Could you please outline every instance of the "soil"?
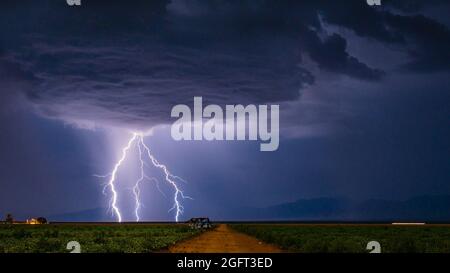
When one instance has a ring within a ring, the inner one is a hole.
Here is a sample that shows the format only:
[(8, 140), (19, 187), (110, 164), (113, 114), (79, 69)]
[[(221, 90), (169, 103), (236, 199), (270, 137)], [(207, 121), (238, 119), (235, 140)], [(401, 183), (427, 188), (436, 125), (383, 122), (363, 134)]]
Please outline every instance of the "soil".
[(205, 232), (191, 239), (181, 242), (169, 247), (169, 252), (176, 253), (277, 253), (282, 251), (278, 247), (264, 243), (256, 238), (236, 231), (225, 224), (221, 224), (216, 228)]

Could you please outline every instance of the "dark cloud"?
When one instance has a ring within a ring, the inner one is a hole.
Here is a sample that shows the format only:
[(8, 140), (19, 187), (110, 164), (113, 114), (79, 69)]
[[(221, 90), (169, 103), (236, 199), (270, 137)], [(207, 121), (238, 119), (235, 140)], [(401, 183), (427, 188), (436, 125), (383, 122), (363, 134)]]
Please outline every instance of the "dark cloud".
[(372, 69), (365, 64), (361, 62), (356, 58), (349, 55), (346, 50), (347, 46), (347, 42), (342, 36), (335, 34), (325, 38), (322, 42), (318, 37), (309, 40), (307, 45), (308, 51), (312, 59), (318, 63), (320, 68), (329, 71), (343, 74), (360, 79), (371, 80), (380, 80), (384, 72), (376, 69)]
[(404, 41), (403, 36), (395, 30), (389, 28), (383, 17), (384, 11), (367, 5), (357, 4), (353, 2), (352, 4), (344, 5), (340, 4), (332, 5), (324, 5), (322, 13), (326, 22), (344, 27), (350, 29), (360, 36), (363, 37), (373, 38), (381, 42), (398, 43)]
[[(43, 1), (38, 3), (32, 1), (20, 6), (14, 1), (7, 1), (1, 12), (2, 34), (1, 46), (5, 57), (24, 72), (33, 75), (33, 88), (27, 89), (26, 96), (41, 114), (71, 122), (143, 128), (168, 122), (171, 106), (181, 103), (191, 103), (193, 96), (204, 96), (207, 103), (255, 103), (297, 100), (303, 87), (314, 83), (315, 77), (303, 60), (308, 55), (321, 70), (362, 80), (380, 81), (385, 72), (374, 68), (353, 56), (347, 51), (348, 40), (337, 34), (328, 34), (320, 20), (354, 30), (358, 35), (408, 47), (412, 61), (408, 67), (422, 65), (423, 69), (447, 69), (447, 55), (440, 59), (442, 63), (435, 63), (444, 47), (436, 45), (436, 35), (448, 35), (445, 29), (426, 18), (421, 20), (415, 17), (397, 15), (369, 7), (362, 1), (336, 4), (332, 1), (288, 1), (281, 3), (277, 1), (170, 1), (110, 1), (87, 1), (79, 8), (68, 7), (64, 2)], [(433, 34), (427, 35), (408, 26), (408, 20), (419, 23), (425, 22)], [(432, 37), (432, 46), (422, 42)], [(412, 47), (408, 45), (411, 38), (415, 41)], [(432, 48), (434, 53), (423, 53)]]
[(449, 3), (448, 2), (447, 0), (429, 0), (425, 1), (421, 0), (386, 0), (382, 3), (404, 12), (418, 12), (422, 10), (424, 8), (428, 6), (444, 6)]
[[(446, 71), (450, 70), (450, 54), (448, 48), (450, 48), (450, 32), (448, 27), (434, 19), (426, 17), (420, 13), (420, 10), (429, 6), (438, 6), (450, 13), (450, 4), (446, 1), (437, 0), (433, 1), (387, 1), (386, 5), (394, 10), (378, 10), (371, 7), (358, 5), (341, 5), (331, 8), (329, 7), (324, 9), (324, 14), (325, 20), (329, 23), (345, 27), (352, 30), (359, 36), (373, 39), (396, 46), (400, 50), (406, 51), (411, 59), (406, 61), (404, 67), (407, 71), (422, 72), (428, 72)], [(398, 9), (401, 13), (396, 12)]]
[(33, 51), (40, 53), (23, 63), (27, 66), (37, 66), (35, 70), (40, 86), (27, 91), (28, 98), (38, 105), (41, 112), (50, 117), (55, 116), (70, 120), (88, 120), (92, 118), (116, 125), (114, 122), (131, 125), (154, 125), (169, 119), (171, 106), (180, 103), (191, 103), (193, 97), (201, 95), (210, 101), (221, 104), (230, 103), (243, 103), (288, 100), (296, 99), (303, 84), (312, 82), (312, 77), (309, 72), (296, 66), (295, 60), (281, 59), (269, 52), (265, 54), (250, 52), (237, 54), (235, 50), (223, 49), (218, 44), (215, 52), (199, 49), (164, 45), (162, 50), (156, 45), (143, 45), (128, 48), (120, 47), (96, 47), (76, 48), (63, 44), (57, 47), (42, 44), (34, 46)]
[(412, 60), (405, 65), (406, 69), (419, 72), (433, 72), (437, 71), (450, 70), (450, 30), (444, 25), (421, 15), (412, 16), (392, 15), (386, 15), (386, 22), (400, 31), (408, 38), (413, 41), (408, 50)]

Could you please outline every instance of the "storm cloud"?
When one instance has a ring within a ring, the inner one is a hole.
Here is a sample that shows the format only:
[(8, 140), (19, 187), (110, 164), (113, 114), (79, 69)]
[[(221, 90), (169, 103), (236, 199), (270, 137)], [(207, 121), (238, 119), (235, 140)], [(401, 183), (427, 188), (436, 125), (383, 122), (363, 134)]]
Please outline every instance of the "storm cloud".
[(22, 75), (15, 82), (22, 85), (16, 88), (2, 83), (3, 87), (20, 90), (38, 113), (44, 116), (86, 126), (109, 126), (142, 129), (169, 122), (171, 107), (177, 104), (191, 104), (194, 96), (203, 96), (205, 103), (227, 104), (272, 103), (298, 100), (304, 87), (316, 84), (317, 75), (305, 58), (311, 59), (319, 71), (371, 82), (382, 81), (386, 72), (365, 63), (349, 53), (346, 47), (353, 42), (335, 33), (328, 33), (325, 25), (330, 24), (349, 29), (362, 37), (393, 45), (408, 52), (410, 59), (406, 61), (403, 68), (420, 72), (448, 70), (450, 61), (449, 53), (450, 35), (447, 28), (430, 18), (416, 15), (396, 14), (393, 10), (405, 10), (404, 6), (392, 6), (392, 10), (369, 7), (362, 1), (351, 1), (345, 4), (332, 1), (260, 1), (136, 1), (132, 3), (123, 1), (85, 1), (80, 8), (70, 8), (63, 2), (43, 1), (19, 7), (16, 1), (7, 1), (0, 12), (2, 37), (0, 52), (2, 67), (20, 70), (14, 75)]

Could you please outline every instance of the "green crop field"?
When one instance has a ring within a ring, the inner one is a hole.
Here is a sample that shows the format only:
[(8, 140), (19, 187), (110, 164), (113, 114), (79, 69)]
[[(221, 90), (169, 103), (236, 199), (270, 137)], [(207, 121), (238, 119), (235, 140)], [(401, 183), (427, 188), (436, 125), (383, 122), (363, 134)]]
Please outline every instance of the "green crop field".
[[(316, 252), (343, 253), (367, 253), (366, 246), (369, 241), (379, 241), (382, 253), (423, 252), (450, 253), (450, 226), (442, 225), (407, 226), (377, 225), (328, 225), (306, 224), (234, 224), (230, 226), (236, 230), (256, 237), (265, 242), (277, 245), (288, 252), (299, 252), (312, 253)], [(66, 245), (70, 241), (76, 241), (80, 243), (82, 252), (122, 252), (135, 253), (162, 251), (174, 243), (197, 235), (199, 231), (193, 230), (184, 224), (64, 224), (30, 225), (16, 224), (12, 225), (0, 224), (0, 252), (24, 253), (33, 252), (60, 252), (67, 253)]]
[(450, 226), (438, 225), (410, 226), (376, 225), (321, 225), (307, 224), (303, 225), (293, 224), (236, 224), (231, 226), (236, 230), (243, 232), (256, 237), (268, 243), (274, 244), (279, 246), (288, 252), (323, 253), (367, 253), (366, 246), (369, 241), (378, 241), (381, 245), (381, 251), (384, 253), (404, 253), (408, 252), (431, 253), (450, 253)]
[(26, 225), (12, 225), (0, 224), (0, 253), (5, 252), (21, 253), (36, 252), (70, 252), (66, 248), (68, 241), (76, 241), (80, 243), (82, 252), (149, 252), (161, 250), (178, 241), (194, 236), (199, 231), (191, 230), (187, 225), (181, 224), (99, 224), (70, 224)]

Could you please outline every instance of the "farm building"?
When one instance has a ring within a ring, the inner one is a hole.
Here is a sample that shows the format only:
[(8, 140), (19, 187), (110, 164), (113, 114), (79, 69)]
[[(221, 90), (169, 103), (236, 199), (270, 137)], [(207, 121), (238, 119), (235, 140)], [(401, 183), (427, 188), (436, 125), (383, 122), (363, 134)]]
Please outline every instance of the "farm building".
[(47, 218), (41, 217), (37, 217), (39, 218), (32, 218), (27, 220), (26, 223), (29, 224), (33, 225), (38, 224), (46, 224), (48, 223), (46, 219)]

